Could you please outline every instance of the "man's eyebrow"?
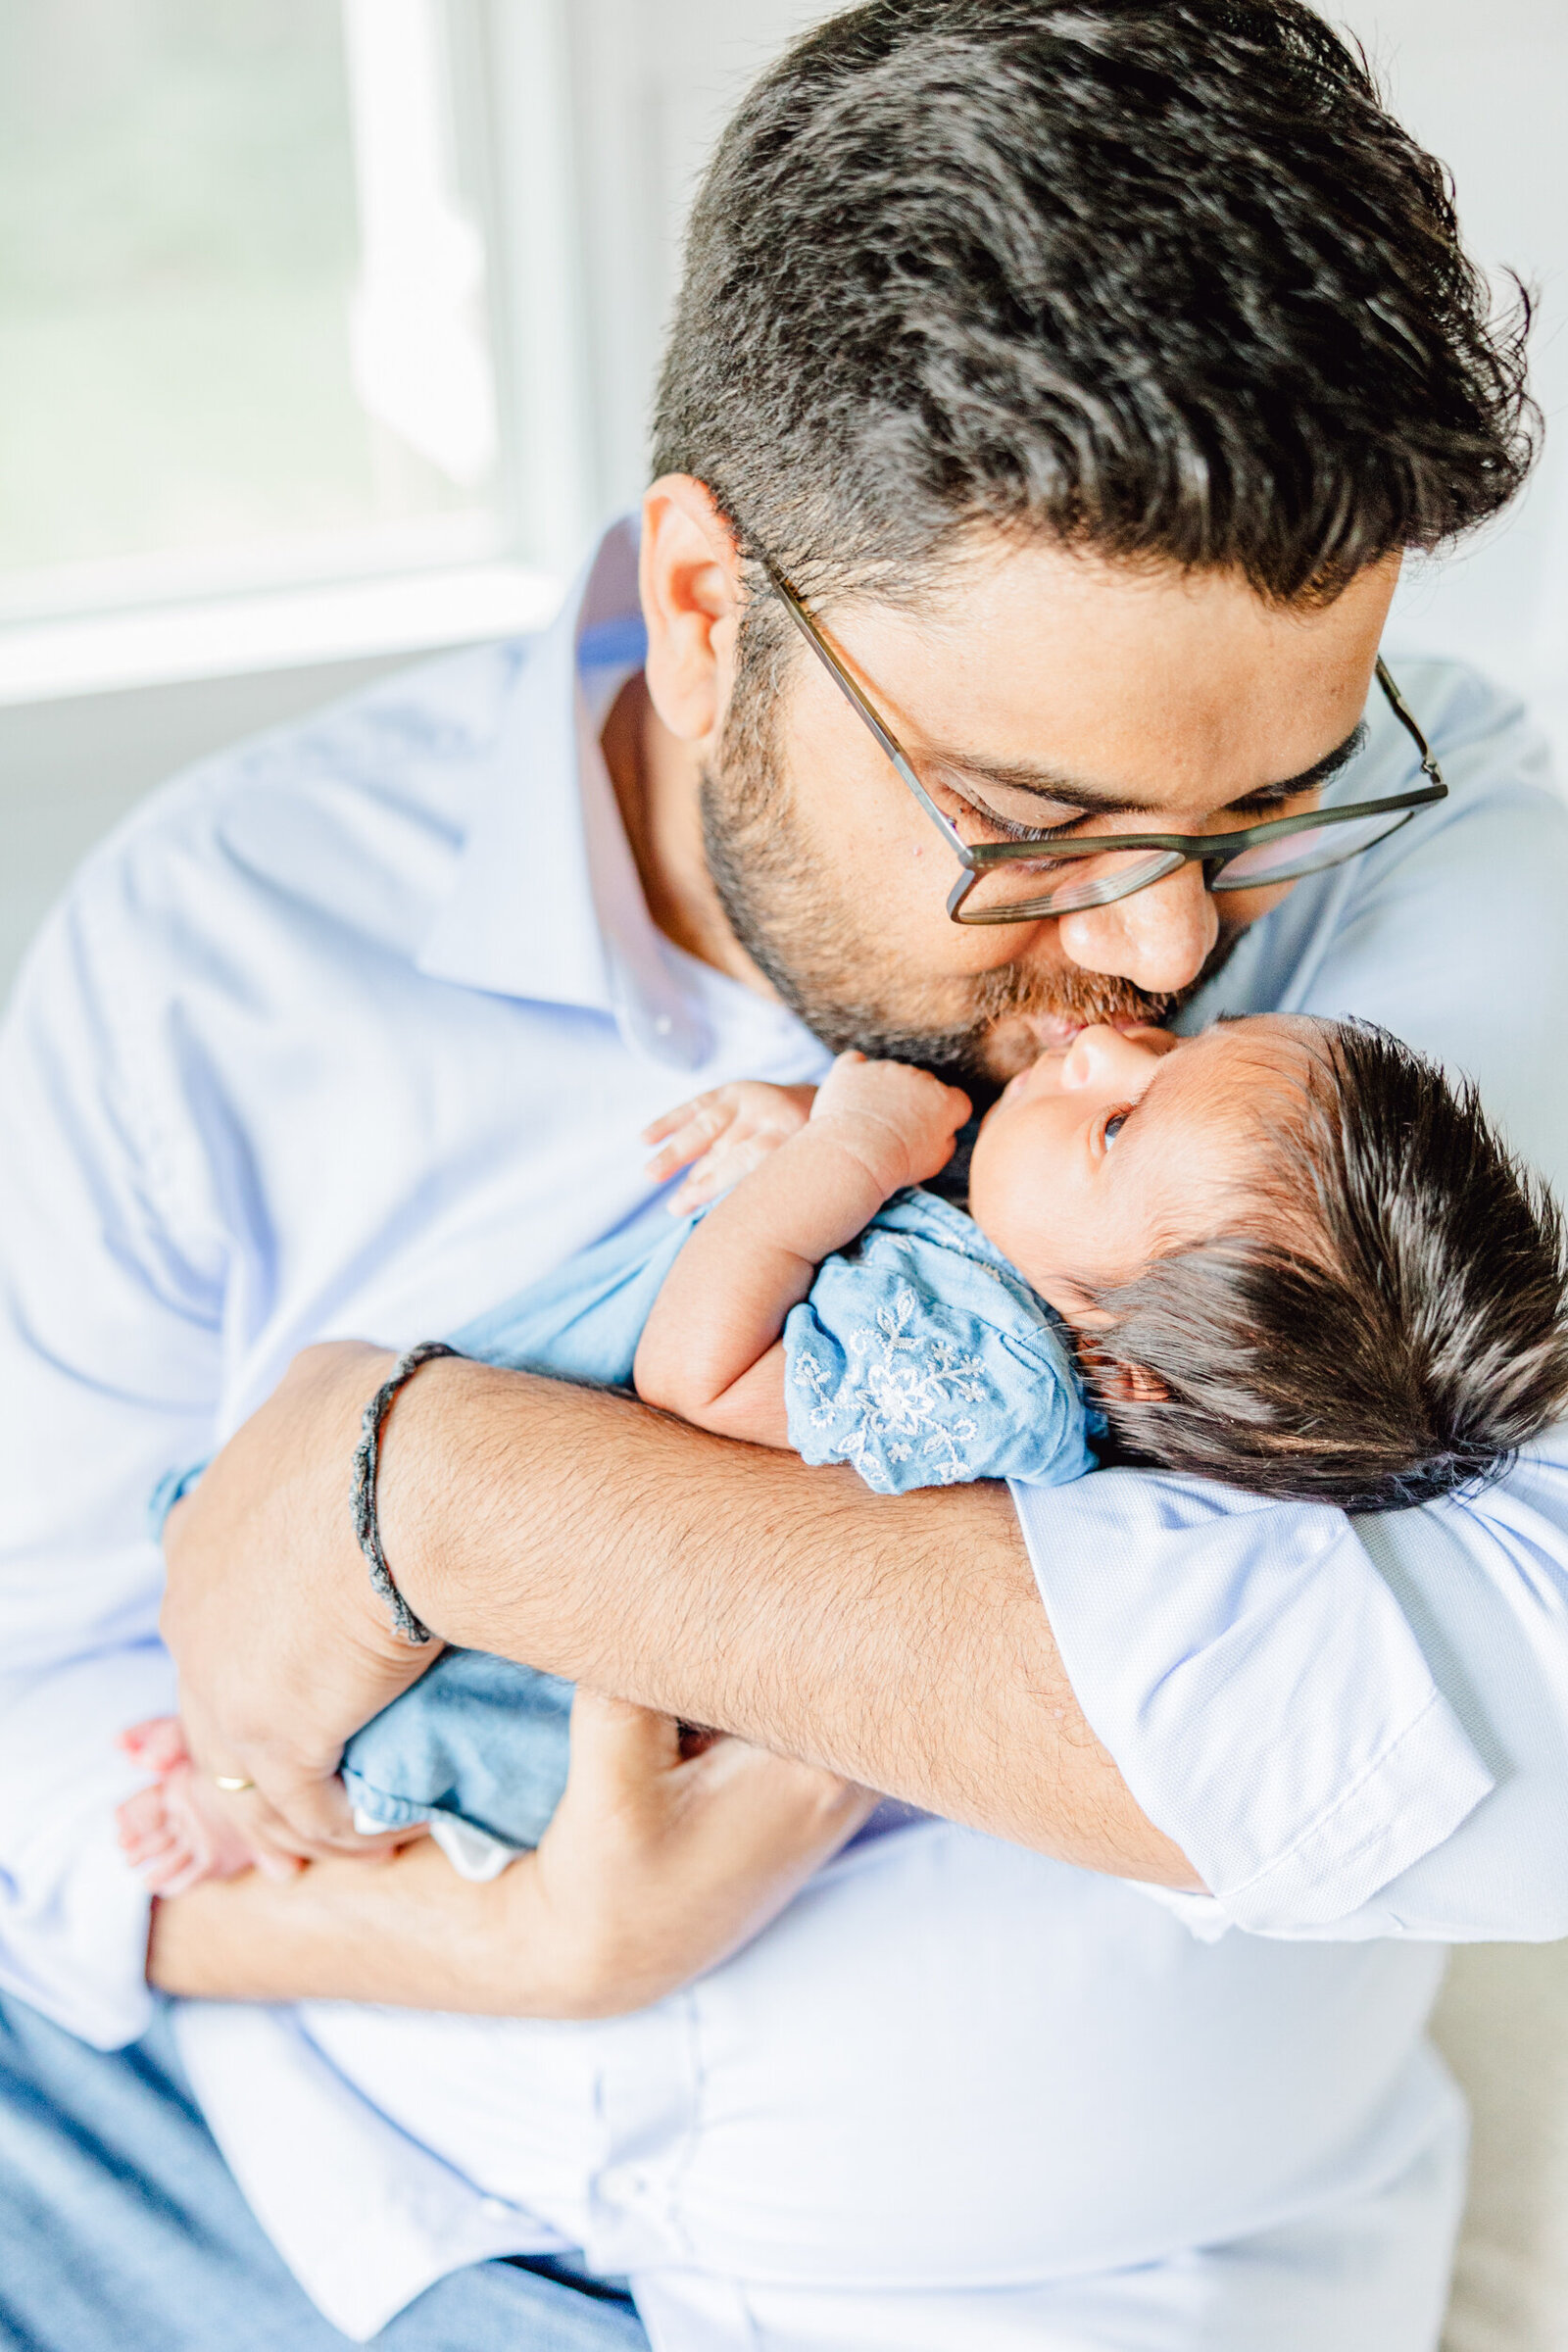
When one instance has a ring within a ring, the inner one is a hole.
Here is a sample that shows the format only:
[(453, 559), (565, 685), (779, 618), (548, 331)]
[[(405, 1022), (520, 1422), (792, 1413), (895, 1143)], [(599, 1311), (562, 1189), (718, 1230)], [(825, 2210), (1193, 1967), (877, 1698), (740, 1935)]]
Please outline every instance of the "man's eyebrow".
[[(1064, 771), (1033, 762), (993, 761), (970, 754), (933, 750), (935, 763), (959, 775), (1004, 790), (1025, 792), (1062, 807), (1098, 814), (1155, 813), (1163, 805), (1076, 778)], [(1270, 806), (1319, 790), (1355, 758), (1366, 742), (1367, 723), (1361, 719), (1343, 742), (1298, 774), (1253, 788), (1219, 806), (1253, 808)]]

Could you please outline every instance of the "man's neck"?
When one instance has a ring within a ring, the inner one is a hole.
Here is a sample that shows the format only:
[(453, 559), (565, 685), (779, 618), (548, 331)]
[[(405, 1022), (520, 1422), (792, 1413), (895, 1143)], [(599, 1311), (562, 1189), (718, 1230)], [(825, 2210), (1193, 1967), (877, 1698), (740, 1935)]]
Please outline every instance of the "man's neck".
[(700, 748), (675, 737), (658, 716), (641, 670), (630, 677), (612, 704), (600, 740), (650, 913), (659, 931), (687, 954), (767, 998), (776, 993), (733, 935), (709, 870), (703, 841), (701, 808), (702, 762)]

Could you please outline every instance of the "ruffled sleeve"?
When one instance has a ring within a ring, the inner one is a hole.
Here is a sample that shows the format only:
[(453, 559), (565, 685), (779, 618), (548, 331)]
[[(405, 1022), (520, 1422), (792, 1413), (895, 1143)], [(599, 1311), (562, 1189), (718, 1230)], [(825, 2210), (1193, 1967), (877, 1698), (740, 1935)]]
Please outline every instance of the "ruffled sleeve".
[(849, 1460), (868, 1486), (886, 1494), (1003, 1477), (1058, 1485), (1096, 1466), (1088, 1441), (1093, 1421), (1057, 1321), (966, 1217), (933, 1196), (915, 1191), (890, 1201), (855, 1247), (824, 1261), (808, 1299), (793, 1310), (784, 1329), (789, 1441), (809, 1464)]

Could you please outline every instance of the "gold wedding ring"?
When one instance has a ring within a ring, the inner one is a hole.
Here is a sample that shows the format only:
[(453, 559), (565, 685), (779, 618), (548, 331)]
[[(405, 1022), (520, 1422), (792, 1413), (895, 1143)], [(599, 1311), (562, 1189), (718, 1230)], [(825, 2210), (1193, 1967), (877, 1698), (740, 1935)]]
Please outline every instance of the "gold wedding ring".
[(244, 1777), (220, 1775), (213, 1775), (215, 1786), (221, 1791), (228, 1793), (242, 1792), (254, 1788), (256, 1785), (252, 1779)]

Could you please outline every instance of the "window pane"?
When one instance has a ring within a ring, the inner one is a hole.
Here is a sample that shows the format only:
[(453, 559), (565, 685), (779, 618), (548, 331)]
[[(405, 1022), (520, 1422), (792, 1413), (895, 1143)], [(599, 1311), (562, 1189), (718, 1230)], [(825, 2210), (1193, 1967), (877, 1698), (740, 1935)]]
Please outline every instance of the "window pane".
[(28, 604), (82, 601), (91, 580), (252, 578), (366, 567), (425, 553), (473, 554), (486, 543), (494, 437), (480, 241), (449, 185), (452, 141), (435, 0), (53, 0), (0, 14), (0, 572)]

